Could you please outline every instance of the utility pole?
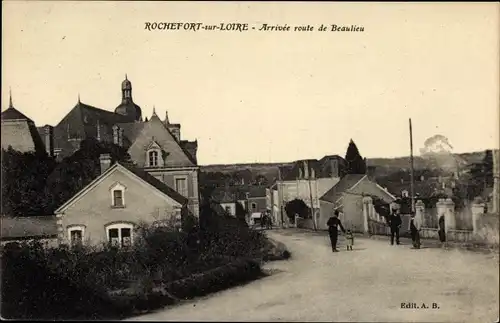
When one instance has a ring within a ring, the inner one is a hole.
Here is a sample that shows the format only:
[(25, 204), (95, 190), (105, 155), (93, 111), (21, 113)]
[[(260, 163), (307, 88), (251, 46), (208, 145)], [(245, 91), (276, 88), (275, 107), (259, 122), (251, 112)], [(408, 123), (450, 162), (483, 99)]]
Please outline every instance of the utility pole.
[(281, 169), (278, 165), (278, 195), (280, 211), (281, 223), (281, 227), (284, 228), (284, 224), (283, 207), (283, 188), (281, 176)]
[[(313, 225), (314, 232), (315, 231), (317, 231), (316, 219), (314, 210), (314, 206), (312, 193), (312, 189), (311, 178), (313, 177), (314, 173), (314, 169), (311, 169), (311, 170), (310, 174), (308, 171), (308, 181), (310, 197), (311, 209), (311, 214)], [(309, 165), (307, 162), (304, 166), (309, 167)]]
[(410, 161), (411, 175), (410, 173), (411, 179), (410, 185), (411, 203), (411, 210), (413, 214), (415, 211), (415, 203), (414, 196), (415, 198), (414, 185), (414, 171), (413, 150), (413, 145), (412, 126), (412, 122), (410, 117), (409, 122), (410, 143)]

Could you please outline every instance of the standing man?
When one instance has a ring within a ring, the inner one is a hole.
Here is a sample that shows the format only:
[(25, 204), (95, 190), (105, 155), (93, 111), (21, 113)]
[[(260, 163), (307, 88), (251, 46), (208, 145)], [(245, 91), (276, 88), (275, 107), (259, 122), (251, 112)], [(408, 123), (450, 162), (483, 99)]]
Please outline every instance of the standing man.
[(335, 209), (333, 217), (332, 215), (327, 222), (329, 234), (330, 239), (332, 248), (332, 252), (338, 252), (337, 247), (336, 249), (338, 238), (338, 225), (344, 234), (345, 230), (339, 218), (338, 217), (339, 211)]
[(421, 226), (421, 221), (417, 218), (415, 217), (415, 213), (412, 213), (411, 216), (409, 227), (409, 231), (410, 231), (414, 249), (420, 249), (420, 233), (419, 233)]
[(389, 218), (389, 224), (391, 232), (391, 245), (394, 245), (394, 238), (396, 235), (396, 244), (398, 245), (400, 244), (399, 237), (399, 229), (402, 223), (402, 219), (401, 218), (399, 208), (395, 210), (394, 209), (392, 214)]

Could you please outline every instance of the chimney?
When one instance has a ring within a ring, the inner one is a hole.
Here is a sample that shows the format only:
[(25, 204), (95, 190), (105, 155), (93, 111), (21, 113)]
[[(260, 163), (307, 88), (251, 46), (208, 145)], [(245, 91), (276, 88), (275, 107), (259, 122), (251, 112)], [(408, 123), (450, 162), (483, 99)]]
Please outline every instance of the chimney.
[(97, 119), (96, 127), (97, 129), (97, 133), (96, 137), (97, 141), (101, 141), (101, 136), (100, 127), (101, 129), (99, 119)]
[(307, 161), (304, 161), (304, 179), (308, 179), (309, 177), (309, 172), (308, 165)]
[(334, 178), (340, 177), (338, 163), (339, 162), (335, 159), (330, 159), (331, 177)]
[(367, 166), (367, 168), (366, 175), (367, 175), (369, 179), (373, 180), (375, 178), (375, 174), (376, 168), (375, 166)]
[(49, 156), (54, 156), (53, 137), (53, 127), (49, 125), (45, 125), (44, 128), (44, 140), (46, 151)]
[(111, 158), (110, 154), (101, 154), (99, 160), (100, 158), (100, 162), (101, 174), (103, 174), (111, 165)]
[(120, 128), (118, 130), (118, 145), (121, 147), (123, 147), (123, 139), (124, 129)]
[(180, 124), (169, 124), (169, 129), (172, 134), (179, 143), (181, 139), (180, 130)]
[(119, 145), (119, 127), (116, 125), (115, 124), (112, 128), (113, 132), (113, 142), (115, 145)]

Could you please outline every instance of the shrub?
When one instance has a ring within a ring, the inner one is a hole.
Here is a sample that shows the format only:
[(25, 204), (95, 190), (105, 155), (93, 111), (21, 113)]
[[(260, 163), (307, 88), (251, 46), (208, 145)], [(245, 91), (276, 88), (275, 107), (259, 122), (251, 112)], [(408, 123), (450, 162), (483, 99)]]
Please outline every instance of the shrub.
[[(264, 235), (248, 228), (237, 219), (225, 219), (206, 229), (194, 228), (189, 232), (181, 232), (165, 227), (140, 226), (136, 243), (128, 249), (120, 249), (108, 246), (70, 248), (66, 246), (45, 250), (40, 243), (6, 246), (2, 252), (2, 315), (9, 318), (34, 318), (53, 319), (86, 318), (96, 319), (126, 313), (133, 307), (148, 308), (149, 303), (171, 302), (172, 298), (158, 294), (154, 287), (158, 282), (171, 283), (172, 294), (178, 297), (192, 297), (199, 296), (258, 277), (260, 273), (260, 265), (247, 259), (262, 257), (266, 239)], [(109, 301), (109, 291), (131, 287), (135, 301), (123, 295), (115, 298), (115, 302)]]

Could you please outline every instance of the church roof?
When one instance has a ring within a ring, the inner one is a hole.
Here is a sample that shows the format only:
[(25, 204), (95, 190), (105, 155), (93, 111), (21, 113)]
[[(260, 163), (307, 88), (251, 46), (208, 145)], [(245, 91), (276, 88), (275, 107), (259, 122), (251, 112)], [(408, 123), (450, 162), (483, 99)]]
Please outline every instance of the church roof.
[(33, 122), (32, 121), (32, 120), (22, 113), (16, 109), (12, 106), (10, 106), (10, 107), (1, 113), (1, 120), (25, 120)]

